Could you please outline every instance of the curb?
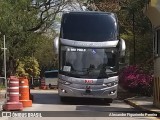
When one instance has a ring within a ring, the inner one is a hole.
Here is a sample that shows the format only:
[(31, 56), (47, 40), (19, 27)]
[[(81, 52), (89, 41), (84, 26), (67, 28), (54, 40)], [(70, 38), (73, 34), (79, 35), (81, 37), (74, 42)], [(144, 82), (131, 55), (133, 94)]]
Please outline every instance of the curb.
[(34, 97), (31, 93), (29, 96), (30, 100), (32, 100), (32, 103), (34, 101)]
[[(128, 98), (129, 99), (125, 99), (124, 102), (132, 106), (133, 107), (140, 109), (140, 110), (152, 112), (158, 114), (160, 114), (160, 112), (152, 110), (137, 104), (136, 103), (131, 101), (132, 100), (129, 100), (133, 98)], [(136, 97), (132, 97), (134, 98)], [(158, 116), (157, 118), (159, 118)]]

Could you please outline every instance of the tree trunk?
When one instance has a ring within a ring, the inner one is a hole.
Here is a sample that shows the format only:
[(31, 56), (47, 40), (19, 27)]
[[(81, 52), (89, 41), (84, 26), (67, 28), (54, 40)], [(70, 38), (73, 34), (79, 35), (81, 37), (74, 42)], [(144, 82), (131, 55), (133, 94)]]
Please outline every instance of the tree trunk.
[(16, 73), (16, 61), (13, 56), (10, 56), (9, 59), (7, 69), (8, 67), (7, 72), (7, 77), (12, 76), (10, 75), (15, 75)]

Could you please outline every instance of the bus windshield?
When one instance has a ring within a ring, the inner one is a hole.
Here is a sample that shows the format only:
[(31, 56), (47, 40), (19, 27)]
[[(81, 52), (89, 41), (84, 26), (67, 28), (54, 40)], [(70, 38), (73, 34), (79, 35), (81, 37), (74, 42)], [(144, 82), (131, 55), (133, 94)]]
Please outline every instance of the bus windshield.
[(94, 79), (100, 78), (104, 78), (108, 77), (108, 74), (112, 74), (116, 72), (116, 59), (117, 53), (115, 48), (114, 50), (108, 49), (97, 49), (91, 48), (93, 49), (87, 48), (79, 48), (64, 46), (62, 46), (61, 49), (61, 54), (60, 68), (60, 72), (67, 75), (68, 76), (84, 78), (96, 78)]
[(44, 75), (46, 79), (47, 78), (57, 78), (58, 76), (58, 71), (45, 71)]
[(78, 14), (71, 13), (69, 14), (64, 14), (62, 23), (61, 24), (61, 31), (60, 38), (72, 40), (81, 41), (90, 41), (95, 42), (100, 41), (98, 42), (106, 41), (117, 40), (118, 34), (117, 21), (115, 16), (113, 15), (115, 14), (94, 14), (96, 13), (90, 14), (78, 13)]

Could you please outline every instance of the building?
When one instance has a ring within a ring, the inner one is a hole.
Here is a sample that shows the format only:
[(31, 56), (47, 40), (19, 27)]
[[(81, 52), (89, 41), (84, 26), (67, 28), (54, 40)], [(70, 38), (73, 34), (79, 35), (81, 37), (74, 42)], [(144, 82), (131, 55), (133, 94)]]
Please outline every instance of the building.
[(153, 104), (158, 107), (160, 108), (160, 0), (147, 0), (146, 2), (146, 6), (144, 10), (145, 15), (149, 18), (152, 24), (154, 33), (153, 42), (154, 46), (153, 44), (154, 49), (153, 53), (154, 57), (154, 88), (153, 86), (154, 90), (154, 97)]

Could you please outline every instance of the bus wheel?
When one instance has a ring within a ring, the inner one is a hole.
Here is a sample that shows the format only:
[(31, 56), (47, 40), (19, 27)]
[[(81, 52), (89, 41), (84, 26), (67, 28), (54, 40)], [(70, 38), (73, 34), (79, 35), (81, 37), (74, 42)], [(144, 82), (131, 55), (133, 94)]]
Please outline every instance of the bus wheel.
[(112, 103), (113, 101), (113, 99), (109, 98), (105, 98), (104, 101), (108, 103)]

